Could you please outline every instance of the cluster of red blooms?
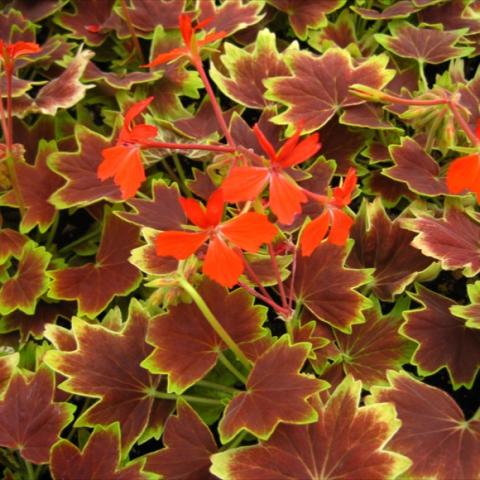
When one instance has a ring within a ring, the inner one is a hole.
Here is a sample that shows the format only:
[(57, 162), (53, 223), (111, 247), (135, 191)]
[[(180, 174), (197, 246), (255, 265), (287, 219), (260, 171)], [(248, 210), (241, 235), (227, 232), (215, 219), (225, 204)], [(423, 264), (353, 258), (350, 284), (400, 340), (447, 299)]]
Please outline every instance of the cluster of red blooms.
[[(310, 198), (321, 203), (324, 209), (321, 215), (306, 226), (301, 235), (300, 246), (303, 255), (310, 255), (326, 236), (329, 242), (341, 245), (346, 242), (353, 219), (341, 209), (350, 203), (352, 193), (356, 186), (356, 175), (353, 169), (349, 171), (343, 186), (333, 189), (332, 197), (312, 193), (298, 185), (288, 171), (295, 166), (312, 158), (322, 148), (317, 132), (300, 140), (301, 127), (276, 151), (256, 124), (253, 131), (266, 157), (251, 154), (255, 165), (246, 164), (233, 167), (222, 184), (209, 198), (205, 207), (196, 200), (181, 198), (180, 202), (186, 216), (192, 224), (179, 231), (167, 231), (159, 233), (156, 239), (156, 251), (159, 256), (170, 256), (182, 261), (197, 252), (204, 253), (203, 273), (222, 285), (232, 287), (244, 271), (245, 263), (242, 251), (257, 252), (263, 244), (271, 244), (278, 233), (277, 227), (269, 221), (265, 214), (249, 211), (240, 214), (229, 220), (222, 221), (226, 203), (250, 202), (258, 198), (268, 184), (270, 209), (281, 224), (290, 225), (302, 209), (302, 205)], [(124, 199), (132, 198), (145, 179), (145, 175), (140, 153), (142, 148), (148, 148), (157, 133), (156, 127), (141, 123), (134, 126), (134, 120), (153, 101), (151, 97), (133, 105), (125, 114), (124, 122), (115, 146), (103, 150), (103, 160), (98, 169), (98, 177), (103, 180), (113, 177), (114, 181), (120, 188)], [(181, 14), (180, 27), (185, 46), (160, 54), (146, 66), (152, 67), (187, 55), (194, 65), (200, 61), (199, 48), (223, 37), (224, 32), (207, 34), (200, 40), (196, 38), (196, 32), (210, 21), (206, 20), (193, 27), (189, 15)]]

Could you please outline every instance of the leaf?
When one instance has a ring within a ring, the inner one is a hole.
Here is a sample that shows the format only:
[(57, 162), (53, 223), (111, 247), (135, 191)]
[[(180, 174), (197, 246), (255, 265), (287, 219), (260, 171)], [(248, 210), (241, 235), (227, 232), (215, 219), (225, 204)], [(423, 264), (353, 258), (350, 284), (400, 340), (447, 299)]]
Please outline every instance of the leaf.
[(15, 370), (20, 358), (20, 354), (17, 352), (6, 355), (0, 356), (0, 398), (2, 398), (3, 394), (7, 387), (9, 382), (14, 374)]
[(19, 258), (25, 245), (29, 238), (13, 229), (0, 229), (0, 264), (3, 264), (10, 256), (14, 256), (15, 258)]
[(476, 34), (480, 33), (480, 21), (478, 14), (475, 10), (475, 5), (466, 3), (462, 0), (451, 0), (450, 2), (446, 2), (439, 5), (434, 5), (422, 10), (419, 14), (419, 20), (423, 23), (432, 25), (441, 24), (443, 29), (448, 30), (453, 30), (468, 29), (467, 35)]
[(9, 4), (9, 8), (14, 9), (21, 12), (23, 16), (33, 22), (36, 22), (45, 18), (53, 14), (57, 10), (61, 8), (61, 2), (58, 0), (37, 0), (33, 5), (27, 0), (14, 0)]
[(351, 230), (351, 237), (356, 241), (347, 262), (349, 266), (357, 268), (373, 268), (373, 291), (378, 298), (385, 301), (393, 301), (395, 296), (403, 292), (407, 286), (413, 282), (417, 275), (431, 264), (432, 260), (425, 256), (417, 249), (409, 245), (415, 236), (412, 232), (402, 228), (399, 219), (391, 221), (382, 205), (381, 200), (377, 198), (373, 203), (364, 202), (357, 216), (356, 221)]
[(418, 284), (416, 294), (411, 294), (412, 298), (422, 304), (421, 308), (410, 310), (404, 313), (405, 322), (401, 329), (401, 333), (418, 344), (411, 362), (419, 367), (419, 372), (423, 375), (431, 375), (445, 367), (448, 372), (455, 390), (464, 385), (471, 389), (480, 365), (480, 330), (466, 328), (464, 320), (453, 315), (449, 309), (457, 303)]
[(226, 408), (218, 428), (222, 443), (228, 442), (243, 429), (262, 439), (268, 439), (280, 423), (306, 424), (316, 421), (318, 417), (317, 413), (307, 399), (317, 392), (326, 388), (326, 382), (304, 374), (299, 373), (309, 355), (310, 347), (309, 343), (299, 343), (291, 345), (288, 336), (284, 335), (262, 355), (258, 358), (248, 377), (246, 385), (247, 390), (234, 397)]
[(387, 315), (383, 315), (378, 301), (374, 301), (374, 307), (365, 311), (365, 323), (353, 326), (351, 335), (337, 331), (333, 331), (342, 361), (342, 366), (345, 374), (351, 375), (357, 380), (362, 380), (363, 388), (368, 389), (373, 385), (382, 385), (387, 383), (387, 371), (391, 369), (400, 370), (402, 365), (409, 362), (412, 350), (411, 343), (399, 334), (398, 330), (403, 320), (402, 313), (405, 303), (400, 301), (398, 306)]
[(134, 212), (118, 212), (118, 216), (127, 221), (144, 227), (148, 227), (157, 230), (172, 230), (179, 229), (187, 220), (179, 201), (180, 195), (176, 186), (167, 186), (163, 181), (154, 181), (152, 184), (152, 200), (136, 199), (129, 200), (128, 204), (134, 208)]
[(391, 441), (389, 447), (412, 460), (411, 468), (405, 473), (405, 478), (425, 479), (434, 478), (438, 480), (467, 479), (477, 478), (480, 470), (479, 460), (480, 448), (480, 423), (477, 416), (467, 421), (459, 407), (448, 394), (437, 388), (424, 384), (404, 373), (391, 372), (390, 377), (391, 388), (375, 388), (372, 396), (367, 398), (367, 402), (390, 402), (394, 404), (402, 426)]
[(103, 311), (116, 296), (124, 296), (135, 290), (141, 281), (142, 275), (136, 267), (128, 262), (131, 250), (139, 245), (139, 230), (137, 226), (129, 224), (107, 211), (105, 217), (100, 243), (95, 262), (76, 267), (69, 267), (50, 271), (49, 274), (53, 280), (49, 292), (49, 296), (56, 299), (75, 300), (78, 304), (78, 315), (93, 318)]
[(194, 480), (199, 479), (206, 480), (215, 478), (209, 473), (210, 461), (210, 456), (218, 450), (212, 434), (195, 411), (184, 400), (179, 400), (177, 407), (177, 415), (169, 417), (166, 423), (163, 438), (165, 448), (147, 455), (145, 470), (160, 474), (167, 479), (189, 479)]
[(290, 23), (296, 35), (303, 40), (307, 37), (307, 28), (317, 29), (325, 25), (327, 19), (326, 15), (339, 9), (347, 2), (344, 0), (303, 0), (301, 3), (294, 0), (268, 0), (268, 2), (276, 8), (288, 14)]
[(436, 259), (440, 261), (443, 269), (452, 270), (463, 268), (465, 276), (473, 276), (480, 272), (480, 253), (478, 246), (480, 239), (480, 226), (463, 211), (453, 206), (445, 208), (444, 218), (438, 219), (424, 215), (414, 219), (404, 219), (401, 224), (408, 229), (419, 233), (412, 242), (413, 246), (421, 250), (423, 254)]
[(75, 351), (48, 351), (45, 357), (45, 362), (56, 371), (69, 378), (59, 386), (62, 390), (76, 394), (100, 399), (96, 403), (81, 415), (75, 423), (75, 427), (101, 425), (106, 426), (117, 421), (121, 424), (123, 450), (127, 451), (144, 433), (143, 440), (158, 435), (159, 431), (150, 431), (155, 418), (154, 412), (158, 410), (163, 421), (172, 409), (172, 401), (156, 400), (153, 394), (160, 384), (160, 377), (152, 375), (140, 366), (140, 362), (151, 352), (151, 348), (144, 341), (147, 330), (148, 316), (136, 300), (131, 301), (128, 318), (121, 332), (112, 331), (102, 326), (90, 324), (74, 316), (72, 323), (72, 327), (78, 346)]
[[(276, 35), (267, 29), (263, 29), (259, 32), (255, 42), (250, 49), (240, 48), (230, 43), (224, 44), (225, 53), (219, 57), (223, 65), (221, 69), (217, 69), (213, 63), (210, 70), (210, 75), (218, 87), (226, 96), (247, 107), (261, 109), (270, 104), (264, 96), (266, 88), (263, 84), (264, 79), (277, 76), (288, 75), (289, 71), (283, 59), (283, 55), (278, 52), (276, 45)], [(226, 70), (226, 74), (221, 73)]]
[(318, 320), (326, 322), (338, 329), (347, 333), (351, 332), (351, 325), (365, 321), (360, 311), (368, 305), (368, 300), (353, 289), (364, 284), (368, 281), (368, 275), (364, 271), (351, 269), (343, 267), (348, 253), (346, 249), (323, 241), (310, 257), (304, 257), (298, 254), (296, 272), (294, 285), (297, 302), (301, 302), (315, 315)]
[[(140, 31), (143, 37), (147, 33), (152, 32), (159, 25), (166, 29), (178, 28), (178, 18), (184, 9), (185, 5), (185, 0), (158, 0), (152, 3), (150, 0), (129, 0), (130, 7), (128, 9), (128, 16), (134, 27)], [(121, 13), (123, 18), (123, 10)]]
[(401, 57), (415, 59), (421, 63), (439, 64), (453, 58), (467, 56), (475, 50), (471, 47), (456, 47), (455, 45), (461, 38), (465, 31), (446, 31), (434, 29), (420, 28), (414, 26), (408, 23), (394, 21), (389, 24), (389, 29), (392, 35), (376, 34), (374, 36), (377, 42), (381, 44), (383, 47)]
[[(168, 377), (168, 391), (180, 394), (206, 375), (216, 364), (219, 352), (228, 348), (207, 321), (194, 303), (184, 303), (171, 307), (167, 313), (151, 318), (147, 340), (155, 349), (142, 365), (153, 373), (165, 373)], [(198, 291), (218, 321), (242, 350), (242, 344), (261, 338), (265, 332), (262, 326), (266, 316), (266, 307), (254, 306), (253, 297), (240, 288), (230, 293), (215, 282), (206, 280), (199, 286)]]
[(51, 254), (46, 251), (45, 248), (36, 246), (35, 242), (29, 241), (24, 247), (20, 256), (15, 258), (19, 259), (15, 274), (6, 280), (0, 287), (0, 314), (5, 315), (13, 311), (18, 309), (27, 314), (34, 314), (37, 301), (45, 292), (48, 288), (48, 279), (46, 270), (51, 258)]
[[(44, 233), (52, 224), (58, 212), (53, 205), (48, 202), (49, 197), (64, 183), (61, 177), (48, 168), (47, 161), (49, 155), (57, 151), (56, 142), (48, 142), (41, 140), (38, 147), (38, 151), (34, 165), (30, 165), (25, 162), (16, 162), (15, 166), (19, 187), (22, 197), (24, 206), (26, 210), (23, 215), (19, 230), (23, 233), (27, 233), (35, 227), (38, 226), (41, 233)], [(15, 193), (11, 191), (0, 198), (0, 205), (13, 206), (18, 206)]]
[(359, 83), (379, 90), (388, 83), (393, 77), (395, 71), (387, 69), (388, 57), (382, 55), (378, 56), (371, 56), (357, 66), (353, 65), (352, 58), (348, 51), (337, 48), (332, 48), (320, 56), (315, 56), (305, 51), (292, 52), (284, 58), (291, 69), (291, 76), (285, 76), (267, 79), (264, 82), (267, 87), (266, 97), (287, 106), (287, 110), (274, 117), (271, 121), (283, 125), (288, 125), (287, 133), (293, 133), (296, 125), (304, 122), (303, 128), (306, 133), (319, 129), (329, 121), (335, 114), (354, 106), (363, 104), (366, 102), (348, 91), (350, 86)]
[(115, 423), (105, 428), (98, 426), (93, 430), (81, 452), (71, 441), (62, 439), (52, 447), (50, 458), (50, 470), (54, 480), (78, 480), (82, 479), (97, 480), (146, 480), (151, 477), (142, 471), (143, 460), (131, 462), (124, 466), (120, 466), (121, 460), (120, 440), (121, 440), (119, 424)]
[(102, 160), (102, 150), (111, 146), (111, 140), (102, 136), (79, 124), (75, 130), (75, 137), (78, 147), (77, 152), (58, 152), (49, 156), (48, 165), (52, 170), (66, 179), (66, 184), (50, 197), (50, 201), (60, 210), (74, 206), (86, 206), (104, 199), (115, 202), (120, 200), (121, 194), (118, 186), (114, 184), (113, 179), (102, 181), (97, 177), (98, 166)]
[(352, 10), (363, 18), (370, 20), (388, 20), (398, 18), (405, 18), (418, 11), (421, 7), (416, 6), (409, 0), (401, 0), (397, 1), (380, 12), (376, 10), (368, 8), (364, 8), (353, 6)]
[(25, 460), (35, 464), (48, 463), (50, 447), (58, 440), (60, 432), (72, 421), (75, 406), (67, 403), (58, 403), (53, 401), (55, 387), (53, 375), (47, 368), (42, 367), (28, 379), (18, 372), (14, 375), (9, 384), (3, 399), (0, 403), (0, 446), (12, 449), (18, 449)]
[(440, 169), (438, 163), (429, 155), (425, 151), (416, 141), (407, 137), (401, 138), (401, 145), (394, 145), (389, 148), (390, 154), (396, 165), (383, 171), (383, 174), (393, 179), (406, 183), (411, 191), (422, 195), (435, 196), (448, 194), (448, 190), (445, 182), (445, 178), (440, 175)]
[(387, 403), (378, 403), (368, 406), (358, 407), (361, 393), (361, 383), (348, 376), (323, 406), (317, 398), (311, 399), (312, 407), (319, 419), (310, 425), (279, 425), (270, 439), (257, 445), (232, 449), (213, 455), (211, 471), (220, 478), (226, 480), (248, 480), (260, 478), (267, 480), (289, 480), (294, 479), (311, 480), (358, 479), (381, 480), (388, 478), (395, 478), (408, 468), (411, 462), (404, 456), (385, 449), (385, 445), (399, 428), (400, 423), (396, 416), (394, 407)]
[(230, 0), (227, 2), (222, 2), (217, 6), (215, 0), (197, 0), (196, 5), (196, 11), (201, 11), (198, 20), (201, 21), (211, 18), (211, 21), (207, 24), (206, 29), (209, 30), (213, 29), (217, 32), (225, 32), (228, 36), (249, 26), (254, 25), (261, 21), (264, 15), (260, 13), (264, 5), (264, 0), (258, 0), (254, 2), (245, 2), (242, 0)]
[(372, 171), (371, 174), (364, 180), (364, 193), (372, 195), (379, 196), (386, 207), (391, 208), (395, 207), (403, 197), (410, 199), (414, 199), (415, 195), (409, 189), (405, 183), (399, 182), (383, 175), (384, 169)]
[(465, 325), (468, 328), (480, 329), (480, 282), (476, 282), (472, 284), (467, 284), (468, 297), (471, 303), (467, 305), (454, 305), (450, 307), (450, 312), (454, 315), (463, 319), (466, 320)]

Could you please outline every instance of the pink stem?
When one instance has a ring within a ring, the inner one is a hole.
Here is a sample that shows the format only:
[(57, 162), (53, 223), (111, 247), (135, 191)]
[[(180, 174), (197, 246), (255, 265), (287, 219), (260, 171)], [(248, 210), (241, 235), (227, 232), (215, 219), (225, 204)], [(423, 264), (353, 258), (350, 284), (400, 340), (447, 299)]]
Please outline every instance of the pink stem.
[(233, 153), (235, 150), (235, 148), (229, 146), (223, 145), (216, 145), (194, 144), (182, 144), (163, 142), (143, 142), (141, 147), (148, 148), (163, 148), (168, 149), (191, 150), (199, 150), (216, 151)]
[(475, 146), (480, 146), (480, 140), (471, 129), (470, 127), (460, 112), (457, 105), (454, 101), (450, 101), (449, 106), (456, 120), (459, 124), (471, 142)]
[(254, 281), (258, 286), (258, 287), (264, 296), (267, 297), (273, 302), (273, 299), (262, 284), (260, 280), (243, 255), (242, 256), (247, 274), (253, 282)]
[(276, 256), (271, 243), (268, 243), (267, 246), (270, 256), (272, 265), (277, 282), (283, 307), (286, 308), (288, 307), (288, 304), (284, 287), (277, 261)]
[(277, 313), (288, 316), (290, 314), (290, 310), (282, 307), (272, 300), (266, 297), (252, 288), (246, 284), (238, 280), (238, 285), (252, 295), (271, 306)]

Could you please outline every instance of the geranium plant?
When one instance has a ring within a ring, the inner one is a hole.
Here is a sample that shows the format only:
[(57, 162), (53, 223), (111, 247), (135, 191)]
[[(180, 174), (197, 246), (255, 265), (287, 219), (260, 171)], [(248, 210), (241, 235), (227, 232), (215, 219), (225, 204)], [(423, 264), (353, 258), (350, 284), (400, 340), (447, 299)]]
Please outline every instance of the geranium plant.
[(10, 480), (263, 479), (480, 479), (479, 365), (480, 361), (480, 215), (477, 207), (480, 196), (480, 7), (475, 0), (329, 1), (259, 0), (36, 0), (7, 0), (0, 11), (0, 459), (3, 477)]

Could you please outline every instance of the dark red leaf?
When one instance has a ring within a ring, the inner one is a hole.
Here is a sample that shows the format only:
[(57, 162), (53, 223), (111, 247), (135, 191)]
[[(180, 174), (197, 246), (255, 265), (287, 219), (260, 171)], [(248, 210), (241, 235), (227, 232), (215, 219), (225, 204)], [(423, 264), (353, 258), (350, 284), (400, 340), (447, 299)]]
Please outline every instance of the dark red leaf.
[(476, 282), (472, 284), (467, 284), (467, 290), (470, 303), (466, 305), (455, 305), (450, 307), (450, 312), (456, 316), (460, 317), (466, 321), (464, 326), (471, 328), (480, 329), (480, 282)]
[(308, 34), (308, 44), (320, 52), (324, 52), (333, 46), (337, 46), (341, 48), (346, 48), (351, 44), (356, 42), (355, 22), (353, 14), (347, 10), (343, 10), (338, 16), (334, 22), (331, 21), (326, 25), (320, 29), (311, 31)]
[(68, 300), (74, 300), (78, 302), (78, 315), (93, 318), (103, 311), (115, 296), (125, 296), (137, 287), (142, 277), (138, 269), (128, 261), (131, 250), (139, 245), (139, 228), (122, 220), (112, 213), (106, 212), (100, 245), (96, 257), (96, 262), (77, 267), (69, 267), (49, 272), (53, 280), (49, 293), (52, 298)]
[(54, 480), (146, 480), (151, 477), (142, 471), (143, 462), (138, 460), (121, 467), (120, 429), (118, 424), (113, 424), (105, 428), (98, 426), (91, 434), (81, 451), (70, 441), (62, 439), (52, 447), (50, 458), (50, 470)]
[(13, 0), (9, 5), (10, 8), (21, 12), (24, 17), (33, 22), (36, 22), (45, 18), (51, 15), (61, 8), (62, 4), (60, 0), (37, 0), (33, 3), (29, 0)]
[(409, 311), (404, 314), (406, 321), (402, 328), (402, 333), (418, 344), (412, 362), (419, 367), (420, 374), (430, 375), (445, 367), (448, 372), (455, 389), (463, 385), (470, 389), (480, 368), (480, 330), (467, 328), (464, 320), (455, 316), (451, 313), (450, 308), (456, 305), (454, 301), (418, 285), (416, 294), (411, 297), (422, 304), (421, 308)]
[(234, 397), (226, 408), (218, 427), (222, 443), (226, 443), (241, 431), (245, 430), (264, 440), (269, 438), (279, 423), (287, 423), (300, 424), (315, 422), (319, 416), (307, 399), (327, 386), (326, 382), (304, 374), (299, 373), (309, 355), (310, 347), (309, 343), (299, 343), (291, 345), (286, 335), (278, 340), (262, 355), (257, 359), (248, 377), (246, 385), (247, 391)]
[(15, 352), (7, 355), (0, 356), (0, 398), (2, 398), (3, 394), (6, 389), (9, 382), (13, 375), (20, 358), (19, 353)]
[(413, 4), (411, 0), (400, 0), (389, 6), (380, 12), (376, 10), (368, 8), (364, 8), (353, 6), (352, 10), (363, 18), (370, 20), (388, 20), (398, 18), (405, 18), (421, 9)]
[(346, 249), (323, 241), (310, 257), (304, 257), (298, 254), (295, 281), (295, 293), (298, 301), (304, 304), (320, 321), (324, 321), (341, 330), (348, 333), (351, 331), (351, 325), (365, 321), (360, 311), (368, 305), (367, 299), (353, 289), (362, 285), (368, 281), (368, 275), (364, 272), (343, 267), (348, 253)]
[(480, 470), (479, 460), (480, 450), (480, 422), (476, 417), (466, 421), (461, 410), (448, 394), (437, 388), (422, 383), (403, 373), (392, 372), (390, 378), (391, 387), (374, 389), (374, 395), (368, 399), (374, 402), (393, 402), (402, 425), (389, 444), (389, 448), (409, 457), (412, 461), (411, 467), (405, 474), (405, 478), (434, 478), (439, 480), (472, 479), (477, 478)]
[(28, 379), (20, 373), (16, 373), (11, 380), (6, 391), (3, 399), (0, 403), (0, 446), (19, 450), (22, 457), (29, 462), (40, 464), (48, 462), (50, 448), (58, 439), (60, 433), (66, 425), (70, 423), (73, 418), (73, 412), (76, 406), (66, 403), (57, 403), (53, 401), (55, 387), (53, 375), (47, 368), (41, 368)]
[(10, 256), (14, 256), (16, 258), (20, 257), (23, 249), (28, 240), (26, 236), (14, 230), (6, 228), (0, 230), (0, 264), (3, 264)]
[(160, 377), (152, 375), (139, 364), (153, 350), (144, 342), (147, 330), (148, 316), (137, 301), (131, 301), (127, 322), (121, 332), (115, 332), (102, 326), (89, 324), (77, 318), (73, 319), (72, 326), (78, 346), (75, 351), (48, 351), (44, 360), (54, 369), (69, 378), (59, 388), (72, 393), (101, 399), (78, 418), (75, 426), (92, 426), (101, 425), (106, 426), (117, 421), (121, 423), (123, 449), (127, 450), (143, 433), (145, 441), (160, 431), (150, 431), (151, 413), (155, 403), (159, 403), (165, 421), (172, 408), (172, 401), (156, 400), (153, 394), (160, 384)]
[(214, 454), (217, 450), (214, 438), (208, 427), (204, 424), (196, 412), (185, 401), (179, 401), (177, 405), (177, 415), (169, 417), (166, 423), (163, 438), (165, 448), (147, 455), (145, 470), (160, 474), (167, 479), (190, 480), (207, 480), (215, 478), (209, 473), (210, 461), (210, 455)]
[(365, 407), (358, 407), (361, 393), (361, 384), (348, 376), (323, 406), (316, 397), (311, 400), (312, 408), (318, 417), (318, 421), (309, 425), (279, 425), (270, 439), (257, 445), (232, 449), (213, 455), (211, 471), (220, 478), (226, 480), (290, 480), (294, 479), (311, 480), (357, 479), (380, 480), (397, 477), (409, 467), (411, 462), (404, 456), (385, 449), (385, 445), (398, 429), (400, 425), (392, 405), (383, 403)]
[(185, 5), (185, 0), (158, 0), (152, 3), (150, 0), (129, 0), (129, 11), (128, 15), (134, 27), (142, 32), (148, 33), (153, 32), (159, 24), (165, 29), (178, 28), (178, 18), (184, 9)]
[(383, 175), (383, 170), (374, 170), (364, 182), (364, 186), (366, 187), (365, 193), (369, 193), (380, 197), (384, 205), (389, 208), (395, 207), (401, 199), (403, 197), (412, 199), (416, 196), (409, 189), (405, 183), (396, 181)]

